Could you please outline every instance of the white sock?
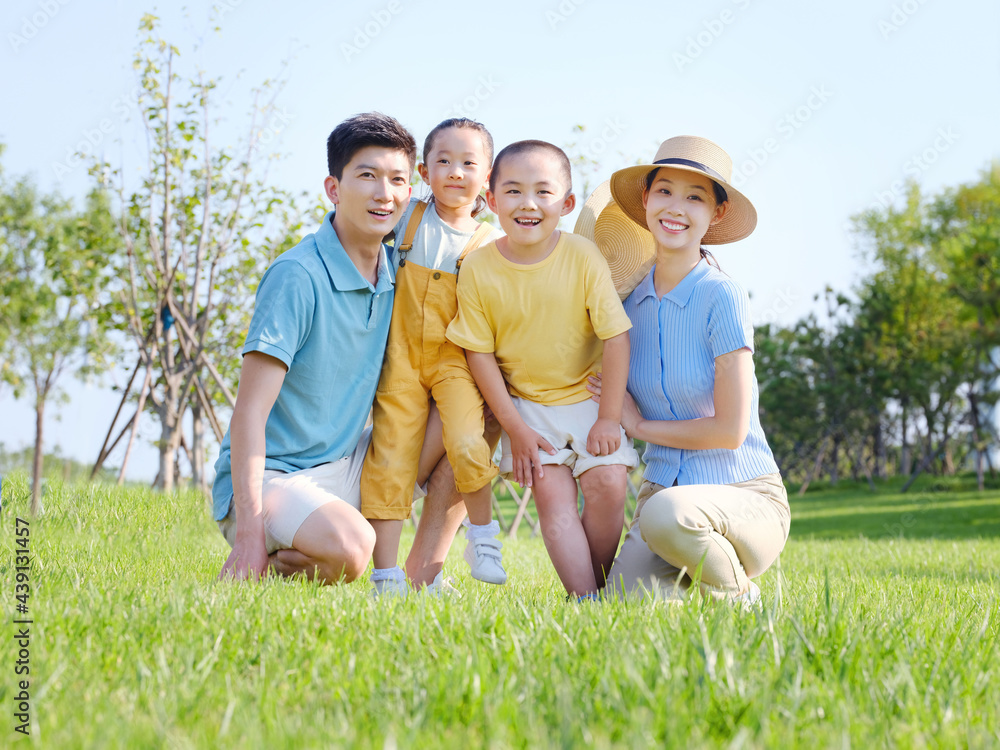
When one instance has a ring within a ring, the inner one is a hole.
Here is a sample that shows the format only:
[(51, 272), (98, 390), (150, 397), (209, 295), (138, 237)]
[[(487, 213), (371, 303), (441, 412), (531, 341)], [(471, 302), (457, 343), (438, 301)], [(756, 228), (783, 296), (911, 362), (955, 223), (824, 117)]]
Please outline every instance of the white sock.
[(373, 569), (370, 580), (376, 582), (386, 580), (392, 580), (396, 581), (405, 580), (405, 574), (400, 567), (396, 566), (391, 568), (379, 569), (377, 568)]
[(470, 540), (483, 537), (494, 537), (498, 535), (500, 531), (499, 523), (493, 519), (489, 524), (483, 525), (477, 525), (470, 523), (467, 518), (463, 523), (467, 527), (466, 538)]

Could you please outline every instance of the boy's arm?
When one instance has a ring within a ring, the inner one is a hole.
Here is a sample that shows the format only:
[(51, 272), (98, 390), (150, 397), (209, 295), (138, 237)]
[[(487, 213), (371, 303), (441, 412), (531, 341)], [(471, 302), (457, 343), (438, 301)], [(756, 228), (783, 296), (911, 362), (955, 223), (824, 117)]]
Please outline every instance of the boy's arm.
[(514, 480), (523, 487), (532, 487), (532, 467), (536, 467), (539, 477), (544, 476), (543, 468), (537, 461), (538, 449), (541, 448), (551, 454), (555, 454), (555, 448), (525, 423), (515, 408), (496, 360), (494, 353), (466, 350), (467, 361), (474, 379), (487, 404), (511, 441)]
[(629, 335), (627, 331), (604, 341), (602, 372), (602, 390), (598, 418), (588, 435), (587, 450), (594, 456), (613, 454), (620, 446), (622, 409), (627, 381), (630, 352), (630, 344)]
[(237, 397), (230, 426), (232, 476), (234, 492), (233, 500), (236, 523), (236, 538), (231, 552), (221, 570), (219, 579), (232, 578), (240, 580), (261, 576), (266, 572), (269, 563), (266, 549), (262, 508), (262, 484), (265, 467), (265, 429), (267, 418), (278, 396), (286, 371), (282, 361), (260, 352), (248, 352), (243, 359)]

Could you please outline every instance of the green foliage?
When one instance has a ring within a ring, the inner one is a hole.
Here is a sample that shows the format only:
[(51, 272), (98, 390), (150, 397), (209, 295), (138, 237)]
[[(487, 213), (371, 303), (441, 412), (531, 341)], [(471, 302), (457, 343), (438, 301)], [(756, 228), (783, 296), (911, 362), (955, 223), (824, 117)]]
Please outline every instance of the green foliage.
[[(779, 565), (762, 578), (765, 608), (753, 615), (697, 601), (681, 606), (603, 602), (581, 606), (564, 600), (540, 538), (512, 540), (504, 547), (511, 582), (499, 589), (469, 579), (457, 543), (446, 566), (465, 595), (459, 600), (372, 601), (366, 581), (334, 589), (278, 580), (238, 586), (214, 581), (226, 550), (201, 496), (51, 483), (44, 517), (32, 523), (32, 734), (35, 742), (54, 747), (720, 747), (989, 747), (1000, 743), (999, 548), (993, 529), (1000, 514), (1000, 494), (920, 497), (862, 491), (793, 502), (793, 532)], [(7, 566), (14, 557), (13, 517), (26, 507), (24, 477), (5, 478), (0, 543)], [(949, 512), (962, 513), (975, 502), (994, 526), (937, 527)], [(0, 640), (0, 659), (12, 665), (15, 641)], [(3, 588), (0, 605), (13, 612), (13, 587)], [(902, 532), (885, 532), (882, 522), (898, 523)], [(0, 697), (11, 700), (10, 686), (3, 684)]]

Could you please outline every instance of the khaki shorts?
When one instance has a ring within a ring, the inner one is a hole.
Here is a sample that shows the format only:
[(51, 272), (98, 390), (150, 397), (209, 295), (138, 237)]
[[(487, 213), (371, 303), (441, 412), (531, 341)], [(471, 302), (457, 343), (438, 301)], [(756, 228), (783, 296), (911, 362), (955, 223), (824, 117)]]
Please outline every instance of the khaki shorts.
[[(565, 465), (571, 468), (574, 477), (578, 477), (586, 471), (597, 466), (610, 465), (622, 465), (632, 468), (638, 465), (639, 459), (631, 441), (620, 427), (621, 442), (618, 451), (604, 456), (594, 456), (587, 451), (587, 438), (598, 417), (599, 404), (591, 400), (565, 405), (544, 405), (512, 396), (514, 405), (524, 422), (550, 443), (556, 450), (555, 456), (539, 449), (539, 461), (541, 465)], [(509, 479), (512, 474), (513, 466), (510, 440), (505, 431), (501, 436), (502, 456), (499, 472)]]
[[(336, 461), (307, 469), (291, 472), (268, 470), (264, 472), (262, 487), (262, 499), (265, 533), (265, 545), (269, 554), (279, 549), (292, 549), (295, 534), (304, 522), (314, 511), (330, 502), (345, 502), (357, 510), (361, 508), (360, 489), (361, 471), (371, 438), (371, 428), (366, 428), (353, 453)], [(235, 503), (231, 503), (228, 515), (218, 522), (219, 529), (231, 547), (235, 544), (236, 532)]]

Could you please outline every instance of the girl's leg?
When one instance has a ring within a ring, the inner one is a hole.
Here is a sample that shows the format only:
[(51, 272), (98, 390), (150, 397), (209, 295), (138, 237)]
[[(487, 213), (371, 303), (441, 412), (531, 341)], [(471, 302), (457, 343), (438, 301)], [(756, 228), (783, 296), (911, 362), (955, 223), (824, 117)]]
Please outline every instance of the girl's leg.
[(669, 563), (692, 574), (701, 564), (701, 584), (707, 593), (732, 596), (747, 591), (750, 578), (758, 576), (770, 566), (783, 548), (788, 532), (788, 508), (760, 493), (728, 485), (687, 485), (667, 488), (649, 498), (642, 510), (640, 529), (650, 549)]
[(580, 475), (580, 486), (584, 496), (583, 527), (589, 546), (595, 581), (598, 588), (603, 588), (620, 542), (624, 520), (624, 509), (627, 467), (623, 465), (606, 465), (592, 468)]
[(577, 509), (577, 485), (569, 467), (561, 465), (549, 465), (544, 467), (544, 477), (540, 477), (536, 469), (533, 474), (533, 494), (545, 545), (551, 560), (562, 583), (569, 594), (576, 596), (596, 593), (597, 589), (593, 568), (590, 563), (591, 553), (587, 537)]

